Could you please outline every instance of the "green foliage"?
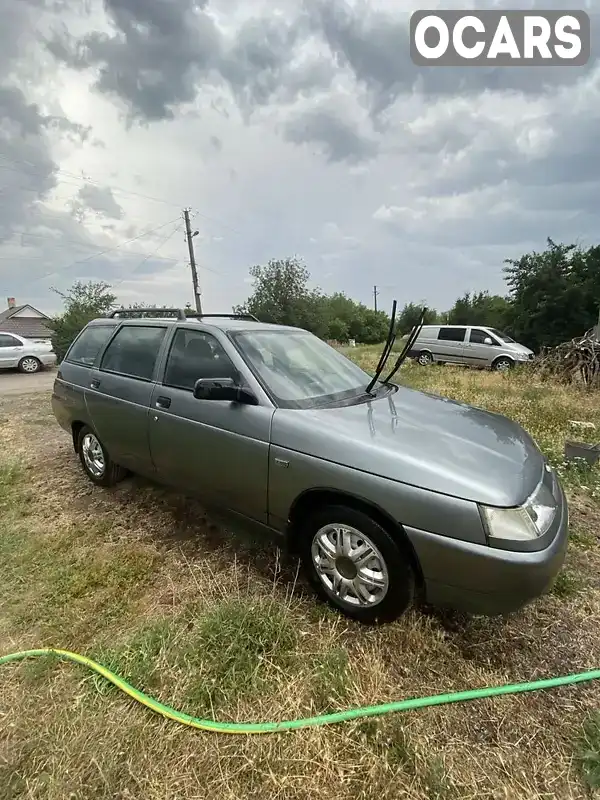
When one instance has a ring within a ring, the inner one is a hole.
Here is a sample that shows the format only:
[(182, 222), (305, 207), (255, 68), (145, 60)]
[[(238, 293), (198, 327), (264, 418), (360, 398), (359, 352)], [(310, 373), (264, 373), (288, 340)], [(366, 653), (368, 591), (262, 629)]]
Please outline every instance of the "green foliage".
[(556, 244), (548, 238), (548, 248), (543, 252), (526, 254), (515, 260), (507, 259), (504, 271), (510, 291), (510, 329), (515, 338), (535, 350), (544, 346), (553, 346), (583, 334), (597, 324), (600, 301), (600, 245), (584, 249), (575, 245)]
[(324, 294), (318, 289), (309, 289), (310, 273), (296, 257), (269, 261), (266, 266), (255, 265), (249, 270), (253, 280), (253, 292), (244, 304), (233, 308), (234, 313), (251, 313), (263, 322), (296, 326), (310, 331), (321, 338), (342, 341), (352, 338), (364, 343), (377, 343), (385, 339), (390, 320), (385, 312), (375, 311), (360, 303), (356, 302), (339, 292), (329, 296)]
[[(401, 335), (406, 335), (418, 324), (422, 310), (422, 306), (411, 302), (404, 305), (404, 306), (397, 318), (398, 322), (398, 330)], [(425, 315), (424, 324), (428, 325), (443, 321), (438, 313), (435, 309), (427, 309)]]
[(109, 292), (111, 286), (103, 282), (91, 282), (85, 283), (78, 281), (65, 293), (54, 290), (63, 300), (65, 309), (62, 314), (56, 316), (47, 323), (52, 332), (51, 341), (59, 363), (63, 359), (69, 347), (78, 334), (88, 322), (107, 313), (116, 300), (116, 296)]
[(459, 325), (483, 325), (501, 330), (507, 326), (510, 303), (508, 298), (498, 295), (490, 295), (488, 291), (480, 291), (472, 294), (468, 293), (457, 299), (454, 305), (447, 314), (447, 323)]

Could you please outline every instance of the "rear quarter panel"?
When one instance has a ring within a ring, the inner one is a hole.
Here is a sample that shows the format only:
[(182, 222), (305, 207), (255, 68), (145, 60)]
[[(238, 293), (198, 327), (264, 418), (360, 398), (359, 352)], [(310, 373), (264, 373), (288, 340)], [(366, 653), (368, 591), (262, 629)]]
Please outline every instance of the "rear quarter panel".
[(54, 383), (51, 401), (53, 412), (59, 424), (66, 430), (71, 432), (73, 422), (91, 423), (86, 402), (85, 392), (91, 373), (90, 368), (80, 365), (63, 362), (58, 371)]

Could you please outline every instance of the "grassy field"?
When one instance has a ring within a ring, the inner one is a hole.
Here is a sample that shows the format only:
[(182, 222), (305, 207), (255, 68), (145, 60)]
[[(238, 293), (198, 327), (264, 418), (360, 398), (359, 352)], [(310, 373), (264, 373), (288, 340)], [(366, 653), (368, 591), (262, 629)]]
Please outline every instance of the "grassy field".
[[(403, 383), (498, 411), (521, 421), (560, 468), (571, 500), (572, 539), (566, 566), (550, 594), (508, 619), (474, 618), (416, 609), (394, 625), (370, 630), (347, 621), (316, 602), (294, 563), (284, 560), (271, 545), (243, 538), (212, 525), (198, 504), (134, 478), (109, 491), (94, 488), (82, 473), (69, 440), (52, 419), (48, 395), (0, 399), (0, 565), (0, 653), (40, 646), (71, 648), (101, 660), (139, 688), (188, 713), (228, 720), (277, 720), (413, 696), (551, 676), (600, 666), (600, 473), (567, 469), (560, 461), (571, 418), (600, 424), (600, 399), (582, 392), (538, 385), (526, 376), (489, 374), (448, 367), (420, 368), (410, 365), (400, 371)], [(600, 781), (600, 683), (431, 709), (367, 721), (276, 736), (240, 737), (201, 733), (161, 720), (76, 665), (40, 660), (0, 668), (0, 800), (132, 800), (268, 798), (311, 799), (518, 800), (589, 798)], [(357, 348), (350, 354), (370, 370), (378, 355), (372, 348)]]

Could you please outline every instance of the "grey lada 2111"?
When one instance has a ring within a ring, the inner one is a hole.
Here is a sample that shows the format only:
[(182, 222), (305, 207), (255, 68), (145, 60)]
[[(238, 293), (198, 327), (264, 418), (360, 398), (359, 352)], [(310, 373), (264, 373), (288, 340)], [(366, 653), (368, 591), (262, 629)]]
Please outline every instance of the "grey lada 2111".
[(503, 416), (391, 382), (423, 325), (416, 325), (386, 378), (381, 378), (395, 339), (395, 303), (389, 333), (373, 378), (337, 350), (303, 329), (262, 323), (250, 315), (191, 314), (180, 309), (143, 309), (143, 317), (124, 309), (92, 321), (79, 333), (59, 367), (52, 395), (53, 412), (61, 426), (71, 434), (74, 448), (88, 477), (99, 486), (111, 486), (131, 471), (196, 497), (230, 524), (277, 534), (301, 561), (316, 592), (344, 614), (366, 623), (391, 621), (417, 600), (488, 616), (513, 611), (549, 590), (562, 565), (568, 541), (568, 509), (558, 478), (527, 431)]

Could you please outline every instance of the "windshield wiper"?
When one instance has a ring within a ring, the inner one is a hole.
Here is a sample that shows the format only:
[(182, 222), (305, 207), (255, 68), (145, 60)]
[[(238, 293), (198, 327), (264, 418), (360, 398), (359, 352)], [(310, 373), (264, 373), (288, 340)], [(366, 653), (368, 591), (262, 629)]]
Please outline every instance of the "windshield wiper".
[(395, 299), (393, 302), (390, 325), (384, 348), (382, 352), (374, 375), (372, 379), (366, 388), (366, 393), (370, 394), (373, 388), (384, 368), (396, 338), (395, 322), (397, 302)]
[(403, 364), (417, 339), (423, 326), (427, 310), (424, 306), (421, 313), (418, 323), (413, 328), (407, 340), (403, 349), (398, 357), (392, 370), (384, 380), (382, 384), (387, 385), (389, 382)]

